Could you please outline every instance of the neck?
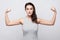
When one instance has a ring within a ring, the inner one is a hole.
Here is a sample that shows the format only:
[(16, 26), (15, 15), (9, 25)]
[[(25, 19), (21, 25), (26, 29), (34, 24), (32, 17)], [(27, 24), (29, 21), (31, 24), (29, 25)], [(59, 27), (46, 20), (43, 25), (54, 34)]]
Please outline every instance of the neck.
[(28, 19), (31, 20), (31, 16), (27, 16)]

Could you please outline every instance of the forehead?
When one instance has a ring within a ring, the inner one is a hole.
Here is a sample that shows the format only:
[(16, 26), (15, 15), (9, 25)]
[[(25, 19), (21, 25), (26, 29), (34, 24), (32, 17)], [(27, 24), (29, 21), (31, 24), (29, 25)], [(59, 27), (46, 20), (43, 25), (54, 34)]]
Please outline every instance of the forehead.
[(31, 5), (27, 5), (26, 8), (33, 8), (33, 6)]

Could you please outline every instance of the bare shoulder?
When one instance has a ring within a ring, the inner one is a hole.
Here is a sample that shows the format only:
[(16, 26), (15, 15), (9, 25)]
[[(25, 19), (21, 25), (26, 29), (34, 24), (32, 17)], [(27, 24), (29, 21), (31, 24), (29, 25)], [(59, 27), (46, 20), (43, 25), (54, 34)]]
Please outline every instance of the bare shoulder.
[(37, 21), (43, 21), (45, 19), (37, 18)]
[(37, 22), (40, 23), (44, 20), (40, 18), (37, 18)]
[(42, 20), (43, 19), (37, 18), (37, 20), (38, 22)]
[(40, 23), (40, 18), (37, 18), (37, 22)]

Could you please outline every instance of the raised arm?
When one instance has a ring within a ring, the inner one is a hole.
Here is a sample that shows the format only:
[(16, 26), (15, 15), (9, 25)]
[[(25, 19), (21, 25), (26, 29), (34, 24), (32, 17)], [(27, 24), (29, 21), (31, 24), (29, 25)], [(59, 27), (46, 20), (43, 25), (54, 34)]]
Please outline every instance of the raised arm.
[(51, 20), (46, 20), (38, 18), (37, 21), (38, 19), (38, 23), (46, 25), (54, 25), (55, 24), (56, 16), (57, 13), (55, 8), (53, 6), (51, 9), (53, 12), (53, 16)]
[(24, 20), (21, 19), (10, 21), (8, 15), (9, 12), (11, 12), (11, 9), (7, 9), (5, 12), (5, 22), (7, 26), (11, 26), (15, 25), (22, 24), (22, 21)]

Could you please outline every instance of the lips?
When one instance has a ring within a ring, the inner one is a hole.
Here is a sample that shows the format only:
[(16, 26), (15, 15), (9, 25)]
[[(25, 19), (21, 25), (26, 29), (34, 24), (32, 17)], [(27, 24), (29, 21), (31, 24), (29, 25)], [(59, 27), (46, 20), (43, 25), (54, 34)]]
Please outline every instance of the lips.
[(28, 14), (31, 15), (31, 13)]
[(28, 15), (31, 15), (31, 13), (28, 13)]

